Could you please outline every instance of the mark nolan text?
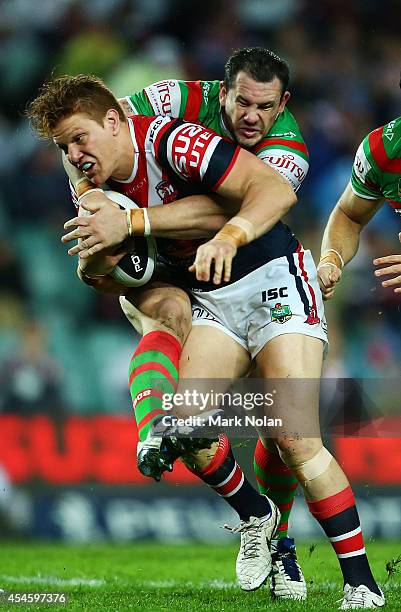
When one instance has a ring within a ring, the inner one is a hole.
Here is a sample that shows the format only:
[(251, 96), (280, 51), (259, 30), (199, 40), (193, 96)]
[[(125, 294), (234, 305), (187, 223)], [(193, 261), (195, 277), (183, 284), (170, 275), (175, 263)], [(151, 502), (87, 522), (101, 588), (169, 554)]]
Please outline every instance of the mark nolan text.
[[(192, 416), (180, 419), (177, 419), (176, 424), (179, 427), (210, 427), (214, 426), (221, 427), (244, 427), (248, 426), (257, 427), (282, 427), (283, 423), (281, 418), (270, 418), (265, 415), (261, 417), (258, 417), (250, 415), (227, 417), (220, 415), (211, 415), (206, 419), (201, 416)], [(167, 421), (165, 424), (168, 425)], [(163, 417), (162, 422), (165, 417)]]

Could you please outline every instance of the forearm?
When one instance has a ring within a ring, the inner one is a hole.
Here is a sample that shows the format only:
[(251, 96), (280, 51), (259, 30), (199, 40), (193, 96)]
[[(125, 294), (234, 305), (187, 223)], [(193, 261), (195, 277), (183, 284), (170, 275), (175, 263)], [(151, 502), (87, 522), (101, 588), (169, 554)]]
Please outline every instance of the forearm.
[(258, 238), (272, 229), (276, 224), (289, 210), (296, 203), (297, 198), (292, 188), (288, 182), (280, 176), (279, 182), (275, 176), (273, 179), (267, 177), (262, 181), (255, 179), (254, 183), (248, 186), (246, 194), (236, 215), (251, 225), (254, 231), (254, 239)]
[[(177, 239), (207, 238), (214, 235), (226, 222), (232, 214), (234, 214), (239, 205), (233, 202), (227, 203), (223, 209), (217, 196), (196, 195), (187, 197), (169, 204), (159, 206), (149, 207), (147, 211), (151, 229), (151, 234), (158, 237)], [(138, 215), (138, 211), (134, 211), (132, 216)]]
[[(359, 244), (360, 233), (363, 227), (362, 223), (356, 222), (351, 219), (343, 212), (337, 203), (330, 216), (324, 232), (321, 248), (321, 259), (330, 253), (334, 254), (332, 258), (336, 259), (336, 252), (340, 256), (338, 262), (332, 261), (339, 267), (341, 267), (353, 259), (358, 250)], [(338, 266), (339, 262), (342, 265)]]
[(255, 180), (255, 182), (248, 185), (245, 196), (236, 216), (230, 219), (216, 235), (216, 239), (227, 240), (236, 248), (245, 245), (270, 231), (297, 201), (296, 195), (288, 182), (284, 178), (277, 182), (276, 177), (272, 181), (265, 179), (261, 181)]

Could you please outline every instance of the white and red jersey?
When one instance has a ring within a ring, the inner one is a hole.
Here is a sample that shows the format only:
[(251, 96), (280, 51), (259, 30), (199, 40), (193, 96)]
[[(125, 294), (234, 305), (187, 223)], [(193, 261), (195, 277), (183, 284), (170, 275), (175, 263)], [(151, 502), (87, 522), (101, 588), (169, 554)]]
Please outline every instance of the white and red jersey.
[[(140, 207), (149, 207), (168, 203), (186, 196), (213, 192), (217, 190), (232, 169), (241, 148), (218, 135), (210, 129), (199, 125), (163, 116), (152, 117), (137, 115), (127, 118), (134, 151), (134, 165), (130, 176), (121, 182), (111, 178), (107, 182), (111, 189), (122, 193), (134, 201)], [(279, 221), (268, 233), (240, 249), (233, 262), (232, 282), (248, 273), (272, 259), (295, 252), (299, 244), (288, 227)], [(158, 252), (169, 264), (177, 263), (184, 271), (187, 267), (189, 258), (193, 256), (197, 247), (203, 240), (175, 240), (158, 238)]]
[(109, 180), (108, 184), (114, 189), (123, 193), (141, 207), (146, 207), (169, 203), (183, 196), (216, 191), (230, 171), (239, 152), (239, 147), (227, 142), (212, 131), (202, 126), (167, 117), (155, 117), (133, 116), (127, 119), (134, 149), (134, 166), (130, 177), (123, 181)]

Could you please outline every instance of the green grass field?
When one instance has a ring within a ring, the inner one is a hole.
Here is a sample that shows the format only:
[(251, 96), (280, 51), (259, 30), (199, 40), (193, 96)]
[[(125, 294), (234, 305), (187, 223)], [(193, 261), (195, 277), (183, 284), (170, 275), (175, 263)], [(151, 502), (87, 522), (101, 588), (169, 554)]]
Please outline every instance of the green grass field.
[[(123, 611), (127, 610), (196, 612), (201, 610), (216, 611), (248, 611), (270, 609), (276, 611), (328, 611), (336, 609), (342, 586), (336, 559), (329, 545), (320, 542), (313, 546), (299, 545), (298, 554), (310, 589), (307, 602), (281, 602), (272, 600), (268, 587), (263, 587), (254, 593), (244, 593), (235, 584), (235, 561), (237, 546), (182, 545), (176, 546), (158, 544), (124, 545), (103, 544), (74, 546), (3, 542), (0, 548), (0, 587), (6, 591), (27, 592), (66, 592), (69, 604), (46, 606), (2, 603), (0, 610), (102, 610)], [(401, 555), (401, 543), (373, 542), (367, 546), (374, 573), (386, 592), (387, 602), (386, 610), (401, 610), (401, 573), (396, 564), (390, 579), (385, 565)]]

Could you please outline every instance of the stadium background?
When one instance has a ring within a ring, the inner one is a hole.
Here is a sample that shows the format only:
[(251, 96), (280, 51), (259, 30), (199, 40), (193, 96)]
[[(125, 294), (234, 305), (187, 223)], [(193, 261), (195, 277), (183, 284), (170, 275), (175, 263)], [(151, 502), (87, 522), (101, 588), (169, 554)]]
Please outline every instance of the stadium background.
[[(0, 4), (0, 276), (0, 480), (0, 534), (58, 538), (79, 542), (98, 540), (132, 541), (138, 538), (217, 540), (231, 538), (217, 526), (232, 518), (225, 505), (197, 483), (180, 466), (159, 485), (142, 478), (135, 468), (135, 431), (126, 379), (127, 364), (138, 340), (113, 298), (98, 296), (80, 284), (75, 275), (75, 264), (59, 241), (63, 224), (74, 213), (56, 148), (36, 141), (22, 115), (27, 102), (36, 95), (40, 83), (51, 74), (90, 72), (102, 76), (117, 95), (125, 95), (162, 78), (213, 79), (222, 77), (224, 62), (235, 47), (261, 45), (272, 49), (288, 60), (292, 71), (290, 107), (301, 127), (310, 152), (311, 168), (289, 222), (317, 258), (322, 230), (329, 213), (348, 180), (355, 149), (366, 132), (400, 115), (398, 0), (387, 0), (385, 12), (379, 0), (261, 0), (185, 2), (181, 0), (92, 0), (89, 4), (71, 0), (3, 0)], [(384, 208), (364, 233), (359, 254), (347, 270), (334, 302), (327, 307), (331, 348), (325, 367), (325, 377), (380, 380), (393, 389), (401, 367), (400, 336), (400, 299), (381, 289), (372, 274), (372, 257), (399, 251), (400, 220)], [(391, 432), (385, 437), (338, 438), (333, 443), (357, 491), (366, 535), (401, 539), (401, 450), (397, 434), (400, 392), (381, 395), (386, 412), (395, 413)], [(296, 501), (292, 532), (299, 538), (317, 538), (321, 532), (310, 518), (302, 498)], [(237, 452), (249, 464), (253, 442)], [(350, 393), (349, 406), (361, 394)]]

